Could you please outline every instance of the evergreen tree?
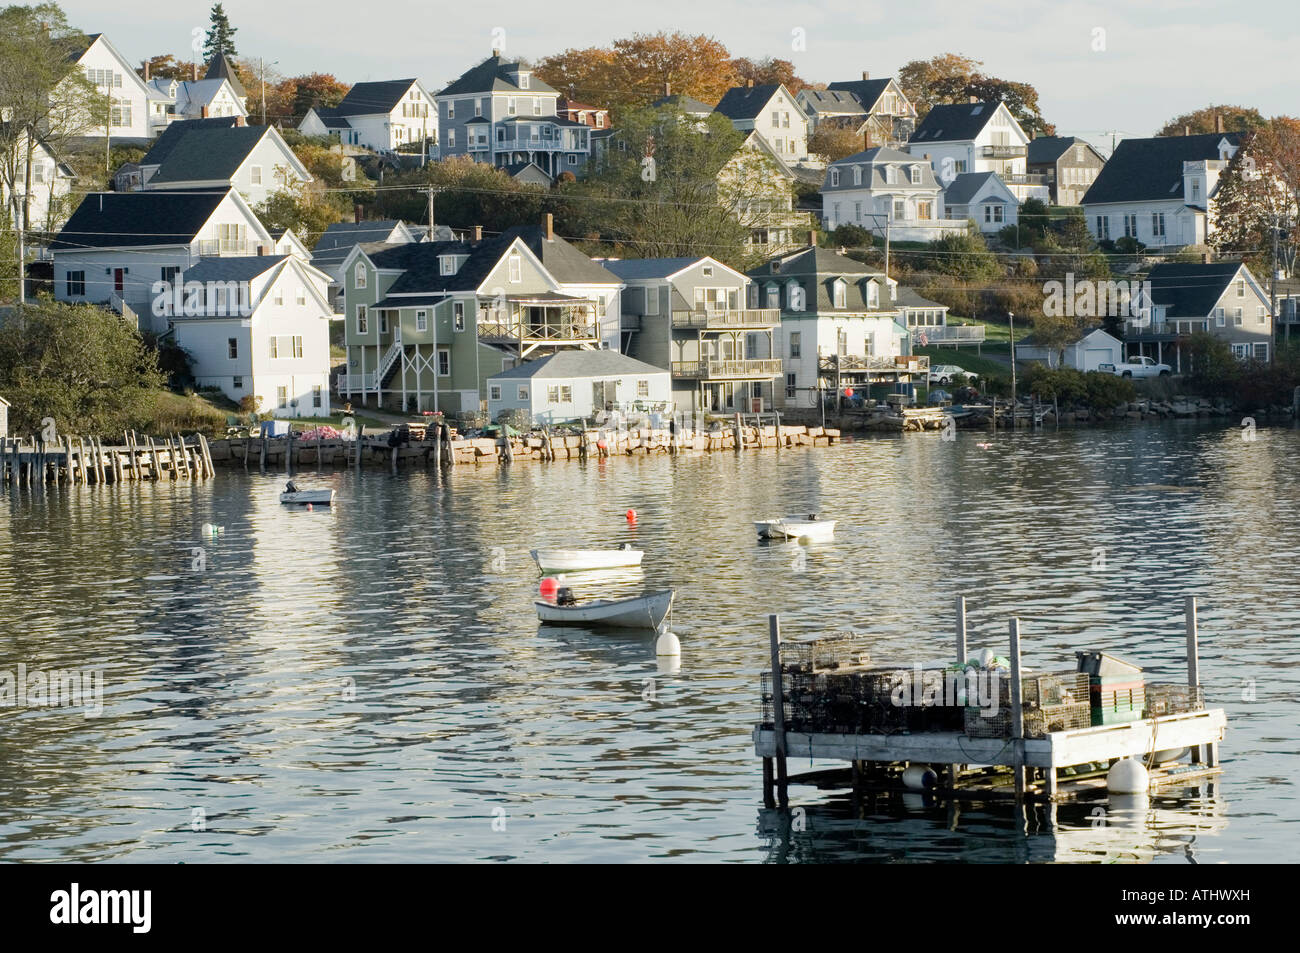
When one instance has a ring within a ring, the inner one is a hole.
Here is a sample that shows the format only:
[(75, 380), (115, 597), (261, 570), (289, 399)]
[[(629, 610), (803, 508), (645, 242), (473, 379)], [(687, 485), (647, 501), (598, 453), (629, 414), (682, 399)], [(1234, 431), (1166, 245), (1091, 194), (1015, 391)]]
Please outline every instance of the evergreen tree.
[(210, 60), (219, 53), (223, 53), (228, 57), (232, 58), (238, 55), (232, 38), (238, 29), (231, 26), (227, 15), (221, 2), (217, 2), (210, 11), (210, 18), (211, 28), (206, 32), (203, 53), (205, 60)]

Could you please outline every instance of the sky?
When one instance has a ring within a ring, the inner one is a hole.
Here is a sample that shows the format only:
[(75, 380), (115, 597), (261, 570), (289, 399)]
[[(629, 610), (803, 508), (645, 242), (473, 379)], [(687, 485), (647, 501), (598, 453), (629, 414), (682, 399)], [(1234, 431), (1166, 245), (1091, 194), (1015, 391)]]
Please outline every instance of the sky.
[[(820, 0), (813, 2), (762, 0), (605, 0), (599, 3), (559, 0), (531, 3), (478, 0), (471, 4), (430, 4), (425, 0), (386, 0), (369, 15), (367, 4), (350, 0), (224, 0), (241, 57), (265, 57), (281, 74), (332, 73), (345, 82), (418, 77), (434, 92), (502, 44), (506, 55), (536, 59), (565, 49), (602, 45), (637, 32), (677, 31), (714, 36), (736, 56), (791, 59), (803, 80), (821, 82), (893, 75), (906, 62), (953, 51), (981, 61), (990, 75), (1035, 85), (1044, 117), (1062, 134), (1082, 136), (1109, 151), (1111, 139), (1150, 135), (1169, 118), (1214, 103), (1254, 106), (1266, 115), (1300, 115), (1300, 83), (1294, 78), (1300, 7), (1290, 0), (1129, 0), (1125, 2), (1066, 2), (1062, 0), (892, 0)], [(210, 2), (159, 4), (137, 0), (66, 0), (61, 4), (73, 24), (87, 32), (104, 32), (129, 61), (165, 53), (193, 59), (191, 44), (207, 27)]]

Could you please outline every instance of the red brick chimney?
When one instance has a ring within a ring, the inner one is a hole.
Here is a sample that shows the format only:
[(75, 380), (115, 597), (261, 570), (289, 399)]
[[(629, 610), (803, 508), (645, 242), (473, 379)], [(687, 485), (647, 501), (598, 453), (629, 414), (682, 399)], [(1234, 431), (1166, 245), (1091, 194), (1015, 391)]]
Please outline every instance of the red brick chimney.
[(475, 225), (472, 229), (472, 241), (476, 243), (482, 241), (482, 225)]
[(1215, 113), (1215, 129), (1216, 133), (1224, 133), (1224, 128), (1223, 117), (1221, 113)]
[(201, 118), (208, 118), (209, 111), (207, 106), (201, 106)]
[(746, 79), (746, 88), (752, 89), (754, 85), (753, 79)]
[(236, 127), (246, 127), (247, 123), (245, 117), (241, 116), (235, 116), (235, 123)]
[(363, 206), (359, 203), (354, 203), (354, 223), (358, 224), (362, 221), (363, 211)]
[(554, 241), (553, 217), (552, 213), (545, 213), (543, 221), (543, 228), (546, 241)]
[(979, 102), (979, 98), (973, 95), (968, 96), (968, 102), (971, 104), (975, 104)]

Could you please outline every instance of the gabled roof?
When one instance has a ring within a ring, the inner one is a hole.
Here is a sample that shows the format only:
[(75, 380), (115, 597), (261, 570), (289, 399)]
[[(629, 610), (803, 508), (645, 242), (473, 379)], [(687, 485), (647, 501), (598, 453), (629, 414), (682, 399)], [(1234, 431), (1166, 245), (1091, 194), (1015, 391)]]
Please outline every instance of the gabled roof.
[(1241, 141), (1238, 133), (1214, 133), (1202, 135), (1123, 139), (1081, 200), (1082, 205), (1102, 203), (1183, 199), (1183, 161), (1218, 160), (1220, 144), (1225, 141), (1236, 148)]
[(1037, 164), (1054, 163), (1070, 149), (1076, 145), (1083, 145), (1092, 150), (1091, 145), (1081, 138), (1075, 137), (1049, 136), (1041, 136), (1029, 141), (1027, 149), (1027, 164)]
[(704, 256), (696, 257), (658, 258), (642, 259), (610, 260), (602, 262), (604, 268), (623, 280), (641, 280), (666, 278), (705, 260)]
[(501, 167), (509, 176), (525, 184), (550, 185), (552, 180), (549, 174), (534, 162), (528, 161), (511, 163)]
[[(171, 182), (228, 181), (266, 137), (279, 138), (273, 127), (244, 126), (232, 128), (213, 128), (190, 130), (176, 143), (150, 182), (151, 185)], [(300, 177), (306, 172), (288, 147), (284, 145), (283, 150), (298, 167), (297, 172)]]
[(140, 161), (140, 166), (161, 165), (185, 136), (191, 131), (213, 129), (233, 129), (239, 125), (239, 117), (230, 116), (190, 120), (178, 120), (169, 124), (158, 137), (149, 151)]
[(350, 248), (357, 244), (380, 242), (389, 242), (394, 232), (399, 232), (408, 227), (402, 220), (377, 220), (358, 222), (341, 222), (330, 224), (312, 248), (314, 258), (316, 254), (339, 248)]
[(207, 257), (183, 271), (183, 281), (249, 281), (275, 268), (290, 258), (286, 255)]
[(714, 111), (714, 107), (690, 96), (678, 94), (658, 98), (651, 104), (654, 109), (669, 106), (688, 114), (708, 115)]
[(881, 146), (853, 154), (835, 161), (830, 165), (850, 165), (883, 162), (888, 163), (896, 162), (917, 165), (930, 165), (923, 158), (888, 147)]
[[(178, 105), (187, 102), (201, 108), (211, 104), (221, 92), (222, 88), (229, 85), (227, 80), (219, 78), (214, 78), (195, 81), (178, 81), (175, 98)], [(238, 99), (238, 93), (231, 87), (232, 94)]]
[[(884, 274), (858, 261), (816, 246), (812, 246), (776, 258), (750, 271), (749, 276), (761, 287), (773, 282), (780, 284), (795, 282), (804, 288), (807, 299), (806, 313), (820, 312), (855, 313), (870, 312), (875, 315), (884, 316), (897, 313), (898, 307), (889, 297), (890, 282)], [(846, 308), (834, 308), (833, 285), (841, 279), (847, 284)], [(877, 304), (873, 307), (868, 304), (867, 292), (869, 281), (874, 281), (878, 287)]]
[(564, 239), (558, 236), (547, 239), (541, 225), (512, 227), (502, 234), (504, 240), (520, 239), (537, 257), (547, 271), (561, 284), (620, 284), (619, 276), (601, 266)]
[[(1103, 325), (1098, 324), (1080, 330), (1071, 341), (1067, 343), (1064, 347), (1072, 347), (1080, 343), (1085, 339), (1099, 331), (1112, 339), (1117, 345), (1123, 342), (1106, 332)], [(1017, 340), (1016, 345), (1017, 351), (1023, 348), (1046, 347), (1050, 346), (1041, 343), (1034, 333)], [(1055, 349), (1056, 345), (1049, 345)]]
[(489, 380), (508, 379), (562, 379), (669, 374), (667, 370), (635, 359), (615, 351), (603, 349), (592, 350), (564, 349), (542, 358), (525, 363), (491, 376)]
[(191, 243), (224, 199), (235, 193), (231, 187), (218, 189), (91, 193), (87, 195), (51, 244), (53, 250), (173, 245)]
[(925, 298), (910, 287), (900, 285), (896, 287), (894, 304), (899, 307), (938, 309), (948, 310), (948, 306)]
[(327, 107), (318, 105), (309, 108), (327, 128), (336, 129), (348, 129), (352, 126), (347, 119), (339, 114), (337, 107)]
[(533, 74), (529, 76), (529, 89), (523, 90), (511, 80), (509, 74), (512, 69), (519, 69), (519, 63), (512, 61), (506, 61), (498, 55), (494, 54), (468, 70), (437, 93), (438, 97), (498, 91), (505, 92), (518, 92), (526, 94), (558, 94), (557, 90), (543, 82)]
[(1210, 315), (1219, 300), (1243, 265), (1239, 262), (1207, 263), (1170, 263), (1158, 265), (1152, 269), (1147, 278), (1153, 303), (1167, 307), (1167, 317), (1204, 317)]
[(919, 125), (909, 139), (909, 143), (924, 143), (942, 141), (964, 141), (976, 139), (1002, 103), (996, 102), (972, 103), (934, 106)]
[(872, 108), (889, 87), (892, 79), (887, 77), (882, 79), (833, 82), (828, 85), (827, 92), (846, 92), (852, 94), (866, 111), (870, 112)]
[[(822, 277), (830, 277), (844, 275), (866, 276), (878, 273), (862, 262), (841, 255), (819, 246), (811, 246), (776, 258), (752, 270), (748, 274), (757, 281), (769, 278), (789, 277), (795, 275), (812, 275)], [(773, 270), (773, 264), (777, 264), (777, 269)]]
[(831, 89), (819, 90), (808, 88), (800, 91), (799, 98), (804, 100), (812, 111), (820, 114), (833, 113), (840, 115), (865, 115), (867, 110), (854, 94), (846, 90)]
[(995, 180), (1001, 191), (1011, 196), (1013, 202), (1015, 197), (997, 175), (992, 172), (983, 172), (979, 173), (959, 173), (944, 190), (944, 203), (950, 205), (968, 205), (990, 180)]
[(353, 86), (334, 110), (335, 117), (345, 117), (389, 113), (400, 103), (413, 84), (418, 83), (415, 78), (386, 81), (362, 82)]
[(714, 110), (734, 121), (754, 119), (763, 111), (777, 92), (784, 89), (783, 84), (764, 84), (751, 87), (734, 87), (728, 90)]
[(78, 64), (96, 43), (102, 41), (103, 46), (115, 57), (123, 68), (124, 81), (132, 82), (139, 88), (147, 90), (147, 85), (135, 70), (134, 66), (122, 55), (103, 33), (85, 34), (84, 39), (78, 38), (69, 39), (67, 60)]
[(246, 99), (247, 93), (239, 79), (234, 65), (223, 52), (218, 52), (209, 63), (204, 78), (208, 80), (219, 79), (226, 79), (230, 84), (236, 96)]

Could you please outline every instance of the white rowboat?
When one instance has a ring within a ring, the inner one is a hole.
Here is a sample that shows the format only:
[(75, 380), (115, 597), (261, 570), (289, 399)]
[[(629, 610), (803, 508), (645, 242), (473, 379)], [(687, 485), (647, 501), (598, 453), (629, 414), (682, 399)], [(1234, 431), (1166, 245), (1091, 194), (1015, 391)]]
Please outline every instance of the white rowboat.
[(658, 630), (670, 611), (675, 594), (673, 590), (664, 590), (643, 596), (620, 599), (600, 600), (569, 604), (536, 600), (535, 604), (539, 619), (543, 622), (566, 625), (586, 625)]
[(820, 520), (813, 517), (800, 517), (790, 516), (779, 520), (757, 521), (753, 524), (759, 536), (765, 538), (797, 539), (801, 538), (818, 539), (828, 539), (833, 536), (837, 521), (833, 520)]
[(531, 550), (530, 554), (542, 572), (572, 572), (639, 567), (645, 552), (628, 548), (608, 550), (586, 549), (547, 549)]
[(306, 490), (288, 491), (280, 493), (280, 503), (285, 504), (299, 504), (331, 505), (334, 499), (335, 492), (332, 488), (322, 490)]

